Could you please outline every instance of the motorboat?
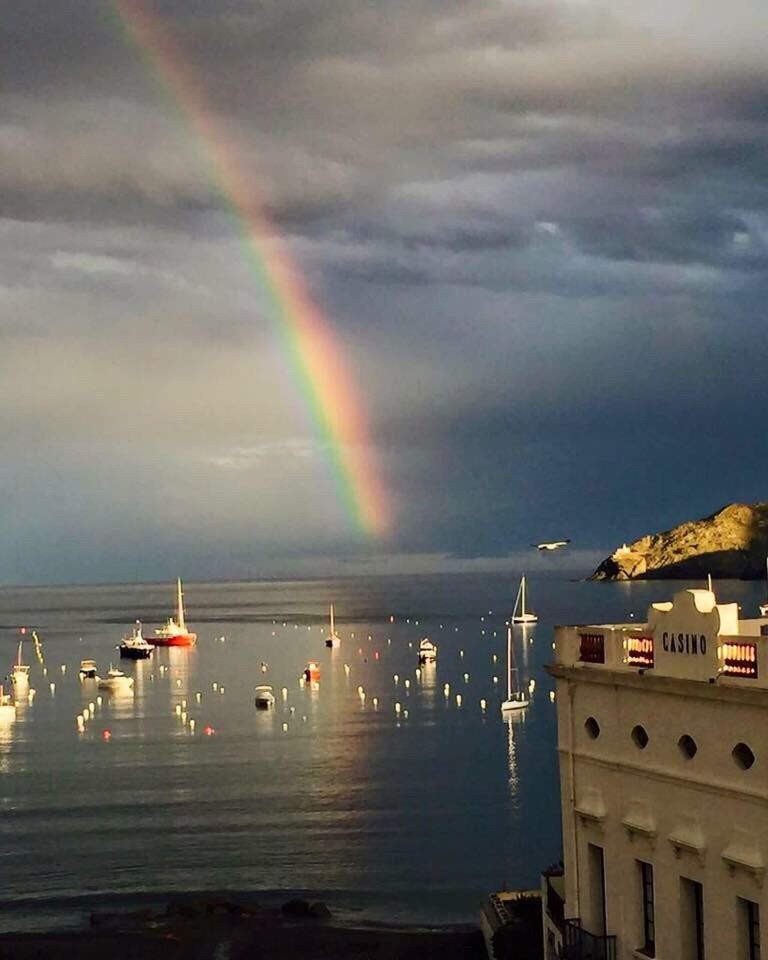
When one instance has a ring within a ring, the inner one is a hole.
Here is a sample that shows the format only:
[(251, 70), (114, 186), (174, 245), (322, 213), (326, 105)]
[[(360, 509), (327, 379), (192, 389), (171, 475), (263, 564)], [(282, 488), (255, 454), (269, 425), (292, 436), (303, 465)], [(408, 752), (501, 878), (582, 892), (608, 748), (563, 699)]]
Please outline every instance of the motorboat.
[(142, 634), (142, 625), (140, 621), (136, 621), (136, 623), (132, 630), (131, 634), (123, 637), (118, 647), (119, 653), (121, 658), (135, 660), (147, 659), (152, 656), (155, 647), (145, 639)]
[(3, 685), (0, 683), (0, 724), (13, 722), (16, 716), (16, 707), (11, 696), (5, 693)]
[(196, 643), (197, 635), (187, 629), (184, 611), (182, 585), (180, 577), (177, 581), (177, 608), (176, 617), (170, 617), (164, 625), (156, 630), (153, 637), (148, 638), (150, 643), (156, 646), (190, 646)]
[(11, 672), (11, 680), (15, 698), (26, 697), (29, 693), (29, 676), (30, 666), (22, 663), (22, 641), (20, 640), (18, 646), (17, 658)]
[(511, 619), (511, 623), (516, 624), (535, 624), (538, 620), (538, 615), (531, 611), (526, 611), (526, 578), (522, 575)]
[(255, 688), (255, 695), (254, 699), (256, 708), (260, 710), (268, 710), (275, 706), (276, 699), (274, 695), (272, 686), (266, 685), (262, 685)]
[(528, 707), (529, 702), (519, 684), (518, 671), (515, 660), (511, 624), (507, 630), (507, 697), (500, 707), (503, 716), (515, 711), (519, 711)]
[(124, 693), (131, 692), (133, 687), (133, 678), (127, 676), (121, 671), (111, 666), (105, 678), (97, 677), (98, 688), (104, 690), (114, 693)]
[(436, 662), (437, 656), (437, 645), (428, 638), (423, 638), (419, 644), (418, 655), (418, 660), (419, 664), (431, 664)]
[(325, 642), (326, 647), (334, 649), (338, 649), (341, 645), (341, 639), (336, 632), (335, 628), (334, 613), (334, 605), (330, 604), (330, 613), (329, 634)]
[(311, 683), (320, 680), (320, 669), (319, 664), (315, 661), (309, 661), (306, 666), (303, 672), (303, 676), (306, 681)]
[(81, 680), (93, 680), (97, 679), (97, 666), (95, 660), (91, 659), (82, 659), (79, 670), (79, 675)]

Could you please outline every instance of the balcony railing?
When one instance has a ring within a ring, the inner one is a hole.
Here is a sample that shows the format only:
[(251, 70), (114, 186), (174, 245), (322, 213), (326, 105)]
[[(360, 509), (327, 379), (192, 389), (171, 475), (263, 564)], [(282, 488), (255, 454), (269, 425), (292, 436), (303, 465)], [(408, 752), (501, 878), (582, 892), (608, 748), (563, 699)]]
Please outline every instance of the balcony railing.
[(564, 941), (563, 946), (563, 960), (616, 960), (616, 937), (611, 935), (595, 935), (582, 928), (580, 919), (565, 919), (563, 926)]

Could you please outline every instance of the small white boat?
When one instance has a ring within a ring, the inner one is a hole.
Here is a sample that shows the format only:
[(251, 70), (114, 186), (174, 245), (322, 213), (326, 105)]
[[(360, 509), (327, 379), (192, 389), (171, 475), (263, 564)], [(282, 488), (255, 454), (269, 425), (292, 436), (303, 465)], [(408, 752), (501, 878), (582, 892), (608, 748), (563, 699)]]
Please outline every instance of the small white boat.
[(16, 716), (16, 707), (10, 695), (5, 694), (2, 684), (0, 684), (0, 724), (5, 724), (13, 722)]
[(128, 692), (132, 691), (134, 681), (132, 677), (127, 677), (123, 672), (111, 666), (107, 674), (106, 678), (97, 677), (98, 688), (104, 690), (115, 693)]
[(518, 711), (527, 707), (529, 703), (519, 685), (518, 672), (515, 660), (511, 625), (507, 631), (507, 699), (502, 703), (501, 708), (502, 716), (514, 711)]
[(254, 699), (256, 708), (262, 710), (266, 710), (270, 709), (275, 705), (276, 699), (274, 695), (272, 686), (266, 685), (262, 685), (255, 688), (255, 695)]
[(435, 663), (437, 658), (437, 645), (428, 638), (423, 638), (419, 644), (418, 655), (418, 662), (421, 664), (426, 664)]
[(522, 576), (511, 619), (511, 623), (518, 624), (530, 624), (535, 623), (539, 620), (537, 614), (531, 611), (526, 611), (526, 577)]
[(97, 666), (95, 660), (91, 659), (82, 659), (79, 670), (79, 675), (81, 680), (97, 680)]
[(29, 674), (30, 666), (22, 663), (22, 641), (19, 641), (17, 656), (16, 661), (11, 672), (11, 679), (15, 698), (26, 697), (29, 693)]
[(334, 613), (334, 607), (332, 603), (330, 606), (330, 627), (329, 634), (325, 642), (326, 647), (334, 649), (338, 649), (341, 645), (341, 639), (336, 632), (335, 628)]
[(136, 621), (136, 623), (132, 630), (131, 634), (123, 637), (118, 648), (121, 658), (137, 660), (142, 659), (147, 659), (152, 656), (155, 647), (145, 639), (142, 633), (142, 625), (140, 621)]

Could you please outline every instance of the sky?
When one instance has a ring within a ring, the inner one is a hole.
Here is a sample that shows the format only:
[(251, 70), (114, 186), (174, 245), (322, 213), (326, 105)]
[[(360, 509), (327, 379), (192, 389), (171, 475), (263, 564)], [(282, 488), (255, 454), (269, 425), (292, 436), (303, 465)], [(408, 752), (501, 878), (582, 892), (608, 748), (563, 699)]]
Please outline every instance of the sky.
[[(311, 575), (505, 568), (585, 569), (626, 540), (708, 513), (731, 501), (768, 499), (766, 388), (768, 267), (768, 9), (763, 0), (645, 0), (376, 0), (142, 0), (165, 24), (224, 136), (219, 149), (239, 164), (266, 214), (270, 236), (282, 242), (333, 333), (370, 427), (370, 450), (392, 508), (389, 528), (377, 537), (359, 532), (338, 495), (327, 442), (314, 429), (259, 278), (212, 173), (207, 147), (126, 30), (112, 0), (30, 0), (4, 6), (0, 37), (0, 583), (24, 583)], [(538, 557), (529, 543), (571, 537), (569, 555)]]

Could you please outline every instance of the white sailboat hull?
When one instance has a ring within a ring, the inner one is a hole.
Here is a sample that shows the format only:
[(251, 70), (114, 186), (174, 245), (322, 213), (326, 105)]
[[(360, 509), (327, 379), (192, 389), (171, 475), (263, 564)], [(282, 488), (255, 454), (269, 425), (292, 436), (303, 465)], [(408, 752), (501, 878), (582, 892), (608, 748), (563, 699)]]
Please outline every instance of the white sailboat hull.
[(527, 708), (529, 705), (529, 701), (525, 699), (511, 699), (503, 702), (501, 706), (501, 712), (504, 714), (514, 711), (518, 711)]

